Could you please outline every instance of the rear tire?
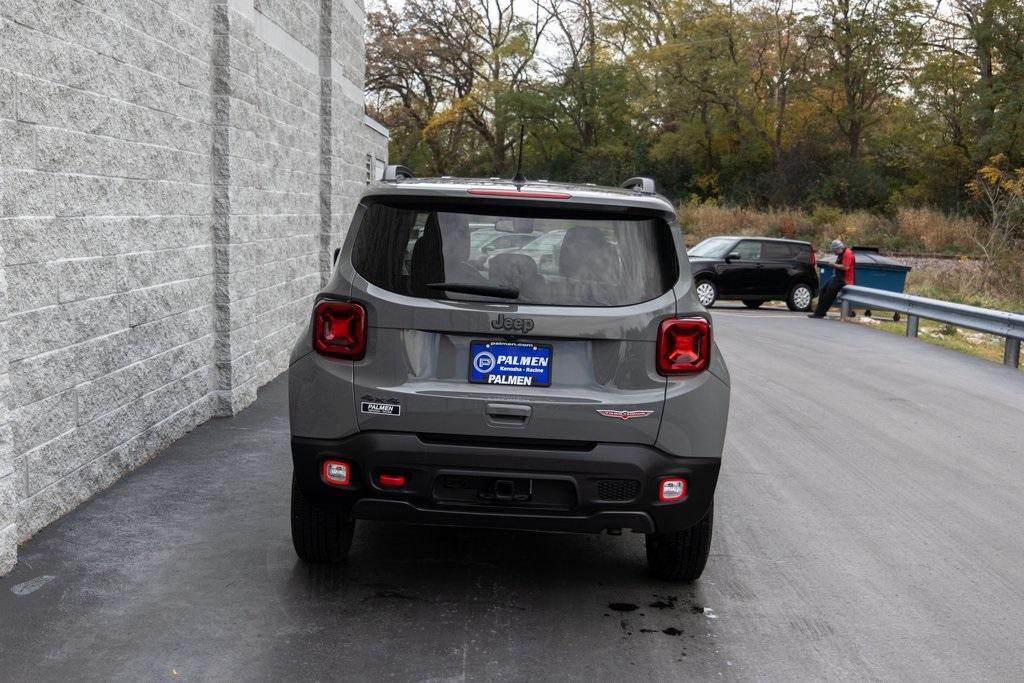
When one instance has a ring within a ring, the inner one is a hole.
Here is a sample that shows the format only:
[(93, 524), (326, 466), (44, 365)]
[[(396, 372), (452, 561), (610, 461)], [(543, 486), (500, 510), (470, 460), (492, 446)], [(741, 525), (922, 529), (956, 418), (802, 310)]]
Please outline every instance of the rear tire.
[(806, 312), (811, 310), (811, 306), (814, 295), (810, 287), (804, 283), (798, 283), (792, 287), (787, 299), (787, 306), (792, 311)]
[(291, 529), (294, 548), (300, 559), (312, 563), (341, 563), (346, 559), (353, 539), (355, 522), (347, 519), (347, 515), (339, 508), (319, 506), (308, 500), (302, 492), (293, 474), (291, 498)]
[(760, 308), (764, 301), (756, 300), (744, 300), (743, 303), (747, 308), (752, 309), (756, 309)]
[(695, 287), (696, 294), (699, 301), (704, 307), (709, 308), (713, 306), (717, 299), (718, 293), (717, 288), (714, 283), (706, 279), (701, 279), (696, 282)]
[(713, 518), (713, 505), (704, 518), (695, 525), (685, 530), (660, 534), (646, 534), (646, 548), (649, 571), (656, 577), (674, 581), (691, 582), (700, 577), (706, 566), (712, 538)]

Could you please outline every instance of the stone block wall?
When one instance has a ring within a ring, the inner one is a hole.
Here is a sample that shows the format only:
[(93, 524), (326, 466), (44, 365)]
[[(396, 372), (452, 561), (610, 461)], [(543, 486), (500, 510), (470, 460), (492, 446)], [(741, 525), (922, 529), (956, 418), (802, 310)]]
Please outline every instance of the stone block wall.
[[(367, 176), (365, 158), (386, 159), (387, 132), (362, 117), (362, 8), (348, 0), (47, 0), (0, 2), (0, 574), (14, 564), (16, 545), (213, 415), (233, 414), (254, 400), (257, 388), (285, 370), (289, 351), (331, 264), (326, 248), (340, 241)], [(334, 106), (339, 82), (351, 96), (345, 107)], [(336, 55), (335, 31), (345, 35)]]
[[(10, 399), (9, 363), (7, 359), (7, 327), (3, 324), (0, 328), (0, 576), (15, 564), (18, 538), (18, 532), (16, 523), (17, 495), (18, 490), (13, 463), (13, 453), (8, 404)], [(7, 291), (5, 270), (0, 267), (0, 321), (6, 320), (8, 309)], [(0, 243), (0, 264), (3, 264), (3, 247)], [(4, 152), (0, 146), (0, 156)]]

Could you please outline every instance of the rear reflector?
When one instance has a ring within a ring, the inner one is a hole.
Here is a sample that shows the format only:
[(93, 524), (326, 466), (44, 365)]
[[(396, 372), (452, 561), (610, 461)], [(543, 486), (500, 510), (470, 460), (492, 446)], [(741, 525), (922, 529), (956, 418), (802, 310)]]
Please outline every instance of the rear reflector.
[(710, 360), (711, 344), (711, 330), (709, 322), (703, 318), (687, 318), (663, 320), (659, 328), (657, 348), (657, 364), (659, 373), (666, 376), (699, 372), (706, 369)]
[(677, 477), (662, 478), (659, 487), (659, 500), (663, 502), (671, 502), (683, 499), (687, 493), (687, 483), (685, 479)]
[(407, 480), (405, 475), (399, 474), (391, 474), (385, 473), (378, 476), (378, 483), (383, 487), (398, 488), (404, 486)]
[(314, 349), (321, 354), (338, 358), (353, 360), (360, 360), (365, 354), (367, 330), (366, 310), (357, 303), (326, 300), (322, 300), (315, 306), (313, 337)]
[(573, 198), (571, 194), (562, 192), (542, 191), (526, 191), (484, 188), (471, 188), (466, 191), (474, 195), (507, 197), (530, 198), (551, 199), (568, 199)]
[(340, 486), (345, 486), (350, 483), (351, 475), (350, 465), (344, 461), (328, 460), (322, 464), (322, 478), (325, 483)]

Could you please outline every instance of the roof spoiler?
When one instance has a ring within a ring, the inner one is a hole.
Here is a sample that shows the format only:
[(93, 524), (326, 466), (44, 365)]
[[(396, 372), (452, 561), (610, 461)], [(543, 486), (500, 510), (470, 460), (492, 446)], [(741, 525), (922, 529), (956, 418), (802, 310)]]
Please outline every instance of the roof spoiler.
[(655, 184), (653, 179), (648, 177), (633, 177), (622, 183), (621, 187), (628, 189), (632, 189), (638, 193), (647, 194), (655, 194), (656, 192)]
[(412, 171), (407, 167), (400, 165), (388, 165), (385, 170), (381, 179), (384, 181), (396, 181), (404, 178), (406, 179), (410, 179), (415, 177)]

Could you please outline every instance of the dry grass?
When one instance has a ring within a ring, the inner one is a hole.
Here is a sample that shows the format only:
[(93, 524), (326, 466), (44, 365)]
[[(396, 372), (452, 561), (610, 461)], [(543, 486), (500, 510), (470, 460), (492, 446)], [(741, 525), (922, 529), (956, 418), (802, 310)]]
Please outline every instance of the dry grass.
[(809, 221), (807, 214), (801, 211), (779, 210), (756, 211), (752, 209), (723, 207), (707, 203), (679, 207), (678, 213), (685, 232), (695, 241), (716, 235), (758, 235), (797, 238), (819, 232)]
[(919, 244), (926, 253), (968, 253), (976, 250), (969, 236), (976, 228), (972, 219), (960, 217), (951, 217), (929, 209), (913, 208), (899, 209), (894, 220), (894, 229), (909, 242)]
[(972, 253), (976, 250), (970, 239), (972, 220), (967, 218), (951, 217), (931, 209), (915, 208), (900, 209), (892, 219), (862, 211), (845, 213), (829, 207), (819, 207), (810, 212), (792, 209), (772, 209), (761, 211), (736, 207), (725, 207), (710, 203), (683, 205), (678, 210), (680, 221), (692, 242), (714, 235), (759, 235), (803, 239), (822, 249), (836, 237), (852, 244), (874, 246), (893, 252), (957, 254)]
[(997, 272), (986, 278), (984, 263), (964, 260), (952, 262), (941, 268), (916, 268), (908, 274), (906, 292), (921, 296), (999, 310), (1019, 312), (1024, 311), (1024, 270), (1017, 264), (1018, 274)]

